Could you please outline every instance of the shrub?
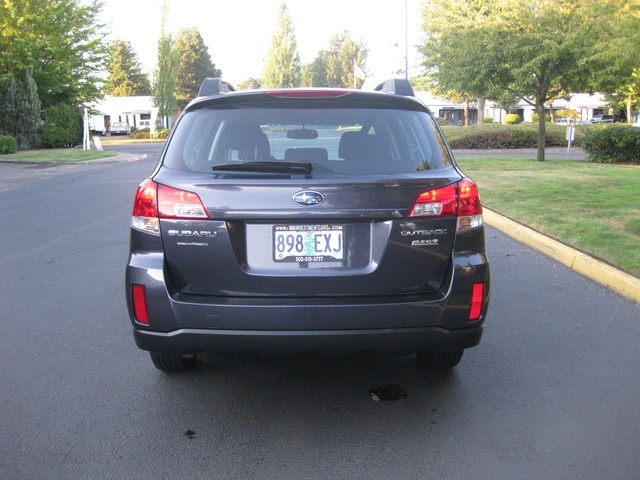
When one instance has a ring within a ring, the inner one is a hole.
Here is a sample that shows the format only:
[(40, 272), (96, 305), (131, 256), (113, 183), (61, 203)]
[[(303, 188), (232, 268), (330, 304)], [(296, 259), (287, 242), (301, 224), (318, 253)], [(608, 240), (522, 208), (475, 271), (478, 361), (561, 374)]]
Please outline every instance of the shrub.
[(582, 141), (582, 146), (587, 155), (587, 160), (598, 163), (627, 163), (640, 165), (640, 129), (636, 127), (625, 125), (608, 125), (604, 126), (590, 126), (584, 129), (584, 137)]
[[(495, 123), (491, 125), (476, 125), (471, 127), (462, 135), (453, 134), (447, 130), (446, 134), (452, 148), (457, 149), (505, 149), (528, 148), (537, 148), (537, 125), (527, 123), (516, 126), (500, 125)], [(565, 128), (559, 126), (547, 125), (544, 144), (548, 147), (563, 147), (567, 145)], [(576, 139), (573, 145), (578, 146), (581, 139), (581, 132), (577, 132)]]
[[(139, 130), (138, 130), (130, 135), (130, 138), (139, 140), (144, 139), (150, 139), (151, 137), (149, 128), (144, 128)], [(156, 131), (154, 138), (161, 139), (167, 139), (170, 132), (170, 130), (160, 129)]]
[(521, 119), (519, 115), (515, 114), (508, 114), (504, 117), (506, 125), (516, 125), (521, 123)]
[(575, 120), (579, 119), (580, 115), (578, 111), (570, 109), (562, 109), (555, 112), (557, 117), (563, 118), (567, 118)]
[[(532, 115), (532, 122), (534, 123), (538, 123), (539, 121), (539, 115), (536, 113)], [(546, 123), (550, 123), (551, 121), (551, 115), (549, 114), (545, 114), (545, 121)]]
[(489, 123), (487, 124), (493, 123), (493, 119), (494, 118), (490, 117), (485, 116), (483, 119), (483, 123)]
[(13, 136), (5, 135), (0, 135), (0, 154), (12, 154), (17, 152), (17, 140)]
[(49, 107), (45, 112), (45, 120), (41, 130), (41, 134), (42, 146), (48, 148), (57, 148), (62, 147), (75, 146), (81, 143), (83, 130), (82, 115), (79, 109), (67, 104), (59, 104)]
[(436, 119), (439, 125), (442, 126), (447, 126), (450, 124), (448, 120), (446, 118), (442, 117), (436, 117)]
[(150, 139), (150, 133), (148, 129), (142, 129), (130, 134), (130, 138), (133, 139)]

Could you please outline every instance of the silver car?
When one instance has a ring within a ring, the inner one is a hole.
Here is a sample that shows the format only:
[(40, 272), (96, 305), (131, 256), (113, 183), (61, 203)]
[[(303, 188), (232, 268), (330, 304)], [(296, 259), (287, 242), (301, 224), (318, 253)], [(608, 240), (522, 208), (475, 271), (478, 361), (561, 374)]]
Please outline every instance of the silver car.
[(135, 340), (139, 348), (149, 351), (155, 367), (173, 373), (193, 368), (199, 356), (232, 355), (248, 351), (287, 353), (310, 351), (333, 353), (376, 350), (396, 354), (416, 354), (421, 368), (447, 370), (458, 364), (465, 349), (479, 344), (488, 307), (490, 270), (485, 248), (482, 208), (477, 186), (459, 170), (436, 121), (426, 106), (416, 99), (407, 81), (387, 81), (372, 92), (337, 89), (277, 89), (236, 93), (220, 79), (206, 79), (197, 98), (188, 105), (178, 121), (153, 173), (139, 185), (134, 202), (131, 229), (130, 255), (126, 272), (126, 296)]
[(129, 124), (125, 122), (113, 122), (110, 127), (110, 131), (111, 135), (129, 135), (131, 130)]

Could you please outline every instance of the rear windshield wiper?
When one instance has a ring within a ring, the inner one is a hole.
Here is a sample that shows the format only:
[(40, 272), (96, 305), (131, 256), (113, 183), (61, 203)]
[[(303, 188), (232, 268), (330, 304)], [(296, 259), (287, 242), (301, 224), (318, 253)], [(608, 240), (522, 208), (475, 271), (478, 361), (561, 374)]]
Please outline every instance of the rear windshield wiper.
[(313, 171), (313, 167), (311, 163), (306, 162), (262, 161), (253, 162), (233, 163), (216, 165), (212, 166), (212, 171), (227, 171), (250, 172), (281, 173), (309, 174)]

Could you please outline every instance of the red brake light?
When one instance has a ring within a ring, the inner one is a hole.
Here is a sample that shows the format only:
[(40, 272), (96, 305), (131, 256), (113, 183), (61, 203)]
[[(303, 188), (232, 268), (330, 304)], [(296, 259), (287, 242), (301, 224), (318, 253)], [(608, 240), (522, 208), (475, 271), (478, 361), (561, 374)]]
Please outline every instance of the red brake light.
[(469, 216), (480, 215), (482, 212), (482, 208), (479, 193), (476, 185), (472, 180), (465, 178), (458, 183), (459, 197), (459, 204), (458, 215), (463, 216)]
[(158, 217), (157, 202), (157, 184), (150, 179), (146, 179), (139, 185), (134, 202), (133, 213), (134, 216), (143, 217)]
[(350, 92), (346, 90), (342, 89), (284, 89), (280, 90), (268, 90), (264, 93), (281, 98), (315, 98), (338, 97), (346, 95)]

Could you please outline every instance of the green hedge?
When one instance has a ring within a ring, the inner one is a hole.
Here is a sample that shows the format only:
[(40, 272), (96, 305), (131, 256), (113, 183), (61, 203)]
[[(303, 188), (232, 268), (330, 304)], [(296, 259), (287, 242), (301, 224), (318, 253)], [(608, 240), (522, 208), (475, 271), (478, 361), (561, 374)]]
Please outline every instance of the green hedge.
[[(132, 139), (150, 139), (150, 128), (143, 128), (131, 134), (130, 137)], [(156, 130), (155, 138), (160, 139), (167, 139), (170, 132), (171, 131), (166, 129)]]
[(49, 148), (70, 147), (78, 145), (82, 143), (83, 126), (82, 121), (82, 115), (79, 108), (66, 104), (59, 104), (49, 107), (44, 113), (45, 120), (41, 130), (40, 135), (43, 147)]
[(18, 148), (17, 141), (13, 136), (5, 135), (0, 135), (0, 154), (12, 154), (16, 153)]
[[(537, 148), (538, 135), (537, 130), (537, 125), (522, 124), (517, 126), (496, 126), (497, 128), (486, 131), (475, 128), (470, 128), (467, 135), (460, 138), (452, 138), (448, 140), (452, 149), (504, 149)], [(565, 129), (559, 128), (547, 128), (545, 134), (545, 145), (548, 147), (564, 147), (568, 144), (565, 138)], [(577, 138), (573, 145), (578, 146), (581, 140)]]
[(591, 126), (585, 129), (585, 134), (582, 142), (582, 146), (587, 155), (587, 160), (598, 163), (620, 163), (640, 165), (640, 128), (627, 125), (617, 125), (596, 126)]

